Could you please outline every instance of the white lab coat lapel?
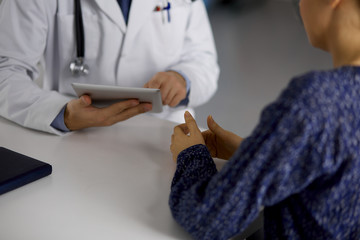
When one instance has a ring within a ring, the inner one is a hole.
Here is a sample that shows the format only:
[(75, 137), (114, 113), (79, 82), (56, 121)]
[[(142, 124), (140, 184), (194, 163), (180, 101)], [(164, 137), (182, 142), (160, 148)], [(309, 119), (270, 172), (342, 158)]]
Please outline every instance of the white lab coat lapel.
[(156, 3), (160, 1), (158, 0), (157, 1), (151, 0), (132, 0), (129, 16), (128, 25), (126, 34), (124, 42), (124, 47), (123, 51), (125, 51), (130, 48), (132, 41), (138, 32), (145, 22), (149, 19), (149, 15), (153, 14), (153, 10), (155, 9), (156, 5)]
[(127, 32), (126, 31), (126, 24), (121, 10), (119, 5), (116, 0), (95, 0), (95, 1), (104, 13), (118, 26), (123, 33)]

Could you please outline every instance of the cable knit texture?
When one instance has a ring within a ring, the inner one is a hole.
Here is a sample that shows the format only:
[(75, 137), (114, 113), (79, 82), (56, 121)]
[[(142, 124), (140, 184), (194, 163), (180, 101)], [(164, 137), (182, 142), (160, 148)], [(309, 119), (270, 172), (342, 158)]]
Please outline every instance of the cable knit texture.
[(169, 202), (174, 218), (196, 239), (227, 239), (243, 231), (258, 215), (261, 207), (264, 206), (264, 217), (265, 239), (360, 239), (360, 67), (345, 66), (334, 70), (312, 72), (293, 79), (277, 100), (265, 108), (257, 126), (250, 136), (246, 138), (226, 165), (218, 172), (207, 148), (203, 145), (195, 145), (181, 152), (178, 157), (177, 168), (172, 184)]

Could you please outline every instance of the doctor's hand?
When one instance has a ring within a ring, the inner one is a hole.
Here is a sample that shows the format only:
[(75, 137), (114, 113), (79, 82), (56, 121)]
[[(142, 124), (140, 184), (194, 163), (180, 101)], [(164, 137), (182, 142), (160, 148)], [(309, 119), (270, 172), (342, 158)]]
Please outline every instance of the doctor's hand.
[(185, 120), (185, 124), (182, 124), (175, 127), (174, 130), (171, 140), (170, 150), (171, 150), (173, 156), (173, 160), (176, 162), (178, 156), (180, 152), (192, 146), (199, 144), (204, 144), (205, 146), (205, 142), (200, 130), (199, 129), (196, 123), (196, 122), (190, 113), (186, 111), (184, 116)]
[(91, 99), (88, 95), (84, 95), (77, 99), (71, 100), (67, 105), (64, 116), (64, 122), (68, 129), (72, 131), (90, 127), (110, 126), (118, 122), (126, 120), (137, 115), (152, 110), (152, 105), (148, 103), (142, 103), (140, 104), (138, 100), (130, 100), (119, 102), (103, 108), (97, 108), (91, 105)]
[(170, 107), (174, 107), (178, 105), (182, 100), (186, 98), (187, 93), (186, 88), (186, 82), (184, 78), (178, 73), (173, 71), (166, 72), (160, 72), (154, 75), (151, 80), (144, 85), (144, 88), (149, 88), (160, 89), (163, 105), (169, 105)]
[(234, 153), (240, 145), (243, 140), (244, 139), (229, 131), (227, 131), (222, 128), (215, 122), (211, 116), (208, 116), (207, 121), (208, 126), (209, 130), (202, 132), (202, 135), (205, 141), (206, 145), (210, 152), (212, 157), (220, 158), (221, 159), (228, 160)]

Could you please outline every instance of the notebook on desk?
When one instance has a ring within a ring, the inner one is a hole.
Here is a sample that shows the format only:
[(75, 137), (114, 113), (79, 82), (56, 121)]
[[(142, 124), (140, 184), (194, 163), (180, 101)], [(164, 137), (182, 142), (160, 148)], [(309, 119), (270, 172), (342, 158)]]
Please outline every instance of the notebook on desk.
[(0, 147), (0, 195), (17, 188), (32, 182), (46, 176), (51, 174), (52, 170), (52, 166), (46, 163), (32, 158), (10, 150), (2, 147)]

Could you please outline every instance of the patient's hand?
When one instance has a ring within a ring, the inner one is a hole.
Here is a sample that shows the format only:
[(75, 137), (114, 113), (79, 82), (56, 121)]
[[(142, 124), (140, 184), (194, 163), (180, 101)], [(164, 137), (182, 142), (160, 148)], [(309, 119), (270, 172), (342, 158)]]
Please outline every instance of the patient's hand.
[(243, 139), (237, 135), (220, 127), (213, 119), (210, 115), (207, 120), (207, 125), (208, 123), (209, 130), (202, 132), (203, 137), (206, 145), (210, 152), (212, 157), (228, 160), (232, 156), (236, 150), (240, 145)]
[(205, 143), (201, 132), (197, 125), (196, 121), (195, 120), (189, 112), (184, 113), (185, 123), (177, 126), (174, 129), (173, 136), (172, 134), (170, 149), (173, 155), (173, 159), (176, 163), (178, 156), (180, 152), (190, 147), (198, 144), (202, 144), (205, 145)]

